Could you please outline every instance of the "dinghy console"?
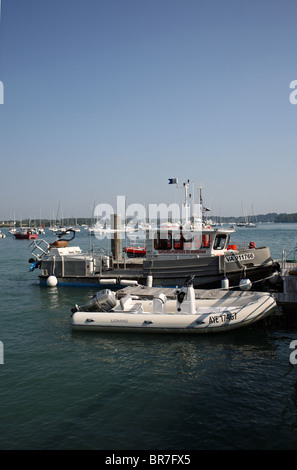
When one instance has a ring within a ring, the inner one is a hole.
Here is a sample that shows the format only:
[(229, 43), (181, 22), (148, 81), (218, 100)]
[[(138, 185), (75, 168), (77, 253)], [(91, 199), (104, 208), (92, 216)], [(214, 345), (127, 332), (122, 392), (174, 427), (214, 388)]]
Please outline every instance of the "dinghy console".
[(194, 275), (190, 275), (185, 281), (183, 286), (181, 290), (177, 289), (175, 291), (177, 303), (177, 312), (179, 313), (192, 314), (196, 313), (195, 296), (195, 291), (193, 285)]

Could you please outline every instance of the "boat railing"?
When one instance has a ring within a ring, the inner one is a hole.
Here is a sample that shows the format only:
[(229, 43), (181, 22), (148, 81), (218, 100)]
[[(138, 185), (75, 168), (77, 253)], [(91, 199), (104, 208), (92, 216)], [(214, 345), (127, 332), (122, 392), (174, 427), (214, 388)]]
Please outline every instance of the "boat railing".
[(297, 268), (297, 262), (296, 258), (297, 252), (297, 243), (295, 247), (287, 256), (286, 248), (284, 248), (282, 252), (281, 265), (281, 272), (284, 273), (289, 270), (296, 270)]
[(47, 255), (48, 255), (49, 249), (49, 244), (46, 240), (42, 239), (36, 239), (32, 241), (28, 247), (28, 248), (31, 253), (36, 259), (40, 259)]
[(253, 248), (256, 248), (256, 244), (255, 246), (254, 242), (248, 241), (242, 241), (238, 242), (236, 241), (237, 250), (245, 250)]
[(97, 248), (92, 252), (96, 255), (100, 255), (112, 257), (112, 254), (111, 250), (106, 249), (99, 247), (101, 248)]

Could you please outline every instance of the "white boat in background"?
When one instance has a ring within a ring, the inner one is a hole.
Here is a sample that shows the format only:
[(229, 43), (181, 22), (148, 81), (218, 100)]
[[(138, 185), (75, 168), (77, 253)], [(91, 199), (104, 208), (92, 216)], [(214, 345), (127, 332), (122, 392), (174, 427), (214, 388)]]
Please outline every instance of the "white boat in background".
[(0, 238), (6, 238), (6, 235), (3, 233), (2, 232), (0, 229)]
[(62, 228), (56, 225), (50, 225), (48, 229), (49, 231), (54, 232), (59, 232), (61, 229)]
[(246, 215), (242, 216), (242, 220), (236, 224), (238, 228), (239, 227), (256, 228), (258, 224), (257, 221), (256, 217), (254, 215), (254, 210), (252, 205), (252, 215), (250, 216), (249, 217), (246, 213), (246, 208), (245, 210), (242, 206), (242, 211), (245, 212)]
[(105, 331), (171, 333), (207, 333), (232, 330), (241, 327), (249, 325), (263, 318), (275, 310), (276, 304), (274, 297), (268, 293), (252, 292), (232, 292), (221, 289), (216, 291), (213, 297), (196, 299), (193, 284), (193, 277), (190, 276), (181, 290), (175, 290), (176, 299), (168, 300), (163, 291), (152, 299), (144, 299), (128, 294), (118, 300), (114, 293), (108, 289), (99, 291), (89, 303), (80, 307), (76, 304), (72, 311), (72, 318), (71, 322), (73, 330), (100, 331)]

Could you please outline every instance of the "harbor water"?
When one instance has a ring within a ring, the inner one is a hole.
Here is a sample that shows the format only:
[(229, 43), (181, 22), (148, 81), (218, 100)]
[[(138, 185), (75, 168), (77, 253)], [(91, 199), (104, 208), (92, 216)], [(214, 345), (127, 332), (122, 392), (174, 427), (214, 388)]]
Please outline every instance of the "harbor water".
[[(29, 240), (15, 240), (4, 228), (7, 237), (0, 240), (0, 339), (2, 346), (2, 360), (0, 364), (0, 450), (27, 449), (45, 450), (56, 449), (135, 450), (223, 450), (228, 449), (297, 450), (297, 367), (292, 360), (292, 341), (297, 340), (296, 320), (285, 320), (280, 309), (273, 321), (269, 318), (251, 326), (230, 332), (195, 336), (180, 335), (74, 332), (71, 328), (71, 306), (86, 303), (96, 291), (89, 288), (53, 287), (41, 287), (38, 283), (38, 270), (29, 273)], [(281, 259), (283, 247), (290, 255), (297, 242), (297, 224), (262, 224), (255, 228), (237, 228), (233, 241), (255, 241), (257, 246), (269, 245), (274, 259)], [(88, 249), (90, 241), (86, 232), (80, 231), (72, 244)], [(50, 242), (57, 238), (47, 230), (45, 235), (38, 235)], [(98, 247), (102, 242), (92, 237), (91, 243)]]

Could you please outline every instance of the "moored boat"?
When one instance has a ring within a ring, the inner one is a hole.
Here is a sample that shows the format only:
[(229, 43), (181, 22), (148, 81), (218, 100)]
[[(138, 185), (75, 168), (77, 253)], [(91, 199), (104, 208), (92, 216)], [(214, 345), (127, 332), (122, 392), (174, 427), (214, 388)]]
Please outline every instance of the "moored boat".
[(271, 281), (275, 282), (279, 278), (280, 265), (271, 258), (269, 247), (257, 247), (254, 241), (242, 247), (230, 240), (235, 230), (231, 228), (217, 228), (208, 226), (202, 228), (200, 232), (184, 230), (181, 226), (180, 230), (169, 230), (162, 233), (162, 229), (148, 230), (145, 248), (136, 253), (134, 246), (134, 253), (142, 256), (131, 256), (118, 260), (115, 254), (102, 250), (85, 253), (77, 246), (61, 246), (62, 239), (51, 245), (44, 240), (34, 240), (29, 248), (34, 258), (30, 262), (35, 261), (34, 267), (39, 267), (41, 271), (39, 278), (41, 284), (46, 284), (48, 277), (54, 274), (59, 285), (112, 287), (121, 287), (124, 280), (146, 285), (149, 275), (154, 286), (173, 287), (177, 285), (182, 285), (189, 273), (195, 275), (194, 288), (217, 288), (221, 287), (223, 280), (227, 278), (230, 287), (239, 286), (242, 279), (248, 278), (256, 288), (265, 287)]
[(242, 246), (230, 240), (235, 231), (234, 228), (213, 227), (202, 225), (200, 230), (189, 228), (185, 229), (181, 226), (179, 230), (169, 230), (165, 232), (158, 228), (154, 233), (150, 232), (146, 241), (146, 257), (143, 263), (143, 276), (153, 275), (154, 285), (170, 286), (181, 285), (189, 273), (195, 275), (194, 286), (198, 288), (219, 288), (224, 277), (228, 278), (230, 286), (238, 286), (242, 278), (248, 277), (253, 283), (262, 283), (279, 275), (280, 268), (278, 263), (274, 262), (271, 256), (269, 246), (257, 247), (253, 240)]
[(124, 253), (126, 253), (128, 257), (144, 257), (146, 254), (146, 247), (144, 246), (129, 246), (124, 248)]
[(22, 227), (21, 228), (16, 230), (13, 234), (14, 238), (17, 239), (27, 239), (29, 240), (38, 238), (38, 233), (33, 229), (29, 227), (30, 228)]
[[(88, 263), (88, 271), (85, 264), (81, 262), (81, 257), (76, 256), (80, 249), (76, 247), (55, 250), (48, 246), (41, 254), (37, 253), (37, 266), (42, 270), (39, 277), (41, 285), (47, 283), (48, 277), (54, 274), (59, 285), (88, 286), (113, 287), (121, 287), (124, 282), (134, 282), (145, 285), (149, 276), (154, 286), (173, 287), (183, 284), (188, 275), (195, 275), (194, 288), (220, 288), (227, 277), (230, 287), (238, 287), (243, 279), (248, 278), (256, 288), (266, 289), (269, 282), (274, 281), (274, 286), (279, 278), (280, 265), (272, 259), (269, 247), (265, 246), (257, 247), (254, 240), (242, 246), (230, 240), (235, 231), (234, 227), (214, 227), (208, 224), (203, 215), (203, 208), (201, 218), (190, 214), (190, 202), (188, 198), (187, 189), (189, 183), (185, 183), (186, 196), (184, 205), (186, 215), (182, 223), (172, 222), (159, 223), (157, 227), (149, 225), (146, 229), (146, 238), (144, 247), (139, 248), (128, 247), (123, 251), (126, 256), (122, 257), (121, 230), (114, 229), (111, 247), (112, 253), (102, 251), (92, 264)], [(32, 254), (36, 256), (35, 245)]]
[(42, 277), (47, 281), (51, 276), (55, 276), (58, 282), (73, 285), (77, 285), (77, 283), (86, 284), (81, 279), (87, 280), (93, 279), (96, 272), (100, 273), (104, 269), (108, 269), (110, 258), (100, 251), (98, 252), (93, 251), (84, 252), (77, 246), (69, 246), (69, 242), (75, 238), (75, 230), (71, 229), (67, 229), (66, 231), (60, 234), (55, 242), (49, 243), (43, 239), (33, 240), (29, 247), (30, 252), (33, 257), (29, 259), (30, 266), (29, 270), (33, 271), (37, 268), (42, 269)]
[(110, 290), (99, 291), (86, 305), (80, 306), (76, 305), (72, 310), (71, 322), (73, 330), (100, 331), (105, 331), (169, 333), (207, 333), (231, 330), (249, 325), (272, 313), (276, 307), (275, 299), (269, 293), (253, 292), (238, 292), (237, 295), (233, 292), (222, 290), (218, 290), (215, 296), (196, 299), (191, 276), (185, 283), (182, 289), (175, 290), (175, 299), (167, 299), (166, 295), (162, 292), (152, 299), (144, 299), (128, 294), (120, 299)]

